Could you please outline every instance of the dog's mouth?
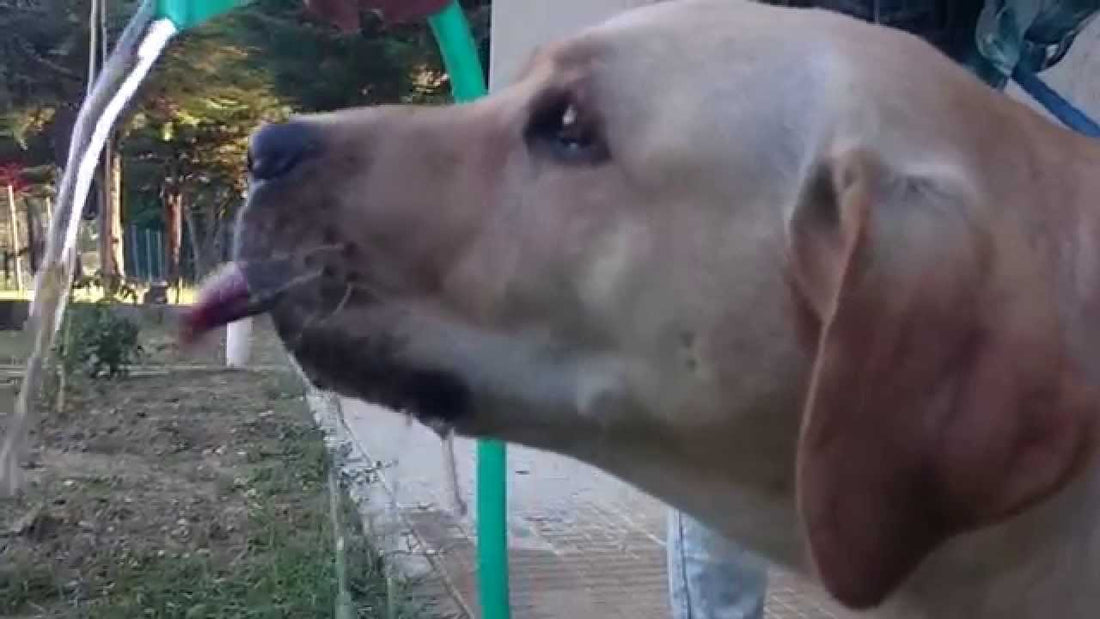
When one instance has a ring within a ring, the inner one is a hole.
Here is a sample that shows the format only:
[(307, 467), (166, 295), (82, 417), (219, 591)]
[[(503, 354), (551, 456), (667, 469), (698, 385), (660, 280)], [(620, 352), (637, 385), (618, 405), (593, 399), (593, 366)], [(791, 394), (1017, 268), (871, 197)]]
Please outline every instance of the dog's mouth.
[(213, 330), (244, 318), (270, 313), (275, 321), (284, 340), (301, 333), (309, 326), (329, 320), (350, 307), (373, 304), (376, 300), (370, 290), (339, 266), (342, 246), (336, 243), (319, 245), (307, 250), (274, 251), (268, 244), (270, 240), (252, 226), (245, 230), (246, 234), (263, 242), (242, 243), (238, 240), (234, 260), (223, 265), (210, 276), (200, 289), (197, 302), (184, 314), (181, 337), (186, 342), (193, 341)]
[(201, 288), (197, 302), (183, 317), (182, 340), (191, 342), (220, 327), (248, 317), (270, 313), (280, 338), (314, 384), (341, 394), (376, 403), (411, 414), (442, 433), (472, 410), (471, 395), (464, 381), (450, 372), (412, 364), (402, 354), (408, 334), (401, 328), (401, 309), (391, 309), (347, 285), (337, 286), (330, 273), (303, 271), (294, 267), (299, 262), (288, 258), (231, 261), (213, 274)]
[(284, 274), (287, 266), (282, 260), (267, 261), (231, 262), (224, 265), (209, 278), (200, 291), (198, 301), (184, 316), (182, 337), (186, 341), (193, 341), (212, 330), (239, 320), (268, 312), (273, 309), (286, 287)]

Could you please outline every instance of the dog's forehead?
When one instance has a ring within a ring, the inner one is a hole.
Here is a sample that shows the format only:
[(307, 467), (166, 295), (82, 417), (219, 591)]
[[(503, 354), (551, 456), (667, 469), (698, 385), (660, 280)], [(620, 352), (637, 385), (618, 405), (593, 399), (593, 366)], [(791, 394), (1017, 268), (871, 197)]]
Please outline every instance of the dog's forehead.
[(576, 77), (590, 74), (599, 61), (607, 56), (609, 43), (589, 35), (583, 35), (564, 40), (555, 41), (537, 47), (519, 73), (520, 81), (561, 81), (565, 76)]

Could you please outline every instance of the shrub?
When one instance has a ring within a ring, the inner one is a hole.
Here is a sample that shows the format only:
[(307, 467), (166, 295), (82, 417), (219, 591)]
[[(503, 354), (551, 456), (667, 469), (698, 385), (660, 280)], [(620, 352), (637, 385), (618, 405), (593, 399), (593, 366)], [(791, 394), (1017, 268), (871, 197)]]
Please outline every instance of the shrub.
[(116, 314), (107, 300), (89, 306), (73, 306), (67, 318), (71, 323), (71, 334), (61, 355), (66, 371), (81, 370), (91, 378), (113, 378), (127, 374), (130, 367), (139, 360), (142, 352), (139, 340), (140, 328), (136, 322)]

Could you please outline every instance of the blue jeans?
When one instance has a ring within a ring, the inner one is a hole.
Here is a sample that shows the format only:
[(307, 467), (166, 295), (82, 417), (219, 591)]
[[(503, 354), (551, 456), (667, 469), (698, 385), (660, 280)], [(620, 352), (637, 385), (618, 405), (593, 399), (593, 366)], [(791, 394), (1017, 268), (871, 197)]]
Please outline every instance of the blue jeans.
[(670, 607), (672, 619), (763, 619), (767, 579), (766, 565), (762, 560), (691, 518), (671, 509), (668, 515), (667, 545)]

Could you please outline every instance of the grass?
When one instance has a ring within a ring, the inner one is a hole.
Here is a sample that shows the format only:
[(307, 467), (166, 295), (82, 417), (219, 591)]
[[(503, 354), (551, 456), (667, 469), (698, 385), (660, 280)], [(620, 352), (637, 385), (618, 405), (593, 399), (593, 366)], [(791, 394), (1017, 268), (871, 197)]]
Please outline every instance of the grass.
[[(330, 510), (328, 453), (304, 403), (304, 387), (292, 372), (272, 369), (261, 373), (177, 371), (109, 380), (73, 379), (65, 410), (42, 419), (36, 438), (29, 485), (19, 500), (0, 500), (0, 615), (7, 617), (236, 619), (332, 617), (338, 595), (334, 522)], [(354, 617), (421, 617), (409, 602), (390, 610), (382, 564), (361, 529), (354, 505), (342, 494), (338, 499)], [(169, 328), (144, 325), (143, 344), (169, 339)], [(177, 351), (150, 345), (153, 366), (176, 358)], [(0, 356), (20, 354), (17, 338), (0, 337)], [(265, 328), (256, 330), (259, 337), (271, 337)]]
[[(219, 566), (207, 555), (168, 558), (159, 556), (140, 558), (120, 568), (111, 578), (112, 586), (109, 602), (88, 615), (104, 619), (140, 617), (223, 617), (228, 618), (331, 617), (337, 592), (333, 563), (333, 530), (325, 509), (324, 478), (327, 466), (319, 435), (297, 429), (281, 442), (282, 453), (271, 454), (252, 470), (246, 485), (251, 491), (245, 556), (229, 570)], [(385, 601), (384, 573), (359, 533), (348, 554), (354, 576), (353, 586), (359, 603), (359, 616), (379, 616)], [(343, 508), (354, 514), (353, 508), (345, 500)], [(344, 522), (355, 522), (352, 515)]]
[(49, 599), (59, 594), (52, 575), (47, 568), (39, 566), (6, 565), (0, 568), (0, 613), (7, 616), (24, 608), (32, 606), (36, 601)]

